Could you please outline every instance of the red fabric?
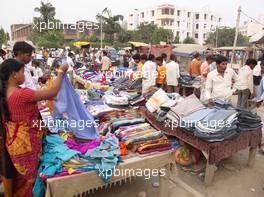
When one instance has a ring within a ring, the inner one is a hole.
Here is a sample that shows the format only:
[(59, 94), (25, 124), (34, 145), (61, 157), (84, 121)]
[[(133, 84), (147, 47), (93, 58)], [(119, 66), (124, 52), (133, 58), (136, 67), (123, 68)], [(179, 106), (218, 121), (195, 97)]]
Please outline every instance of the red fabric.
[(172, 53), (173, 47), (170, 45), (152, 45), (151, 48), (151, 52), (149, 52), (155, 56), (155, 57), (159, 56), (163, 53), (167, 54), (168, 58), (169, 58)]
[(18, 122), (22, 121), (26, 121), (31, 120), (38, 112), (37, 102), (32, 102), (32, 98), (34, 97), (35, 93), (36, 92), (31, 89), (27, 88), (21, 88), (17, 89), (12, 93), (8, 99), (8, 107), (11, 114), (11, 121)]

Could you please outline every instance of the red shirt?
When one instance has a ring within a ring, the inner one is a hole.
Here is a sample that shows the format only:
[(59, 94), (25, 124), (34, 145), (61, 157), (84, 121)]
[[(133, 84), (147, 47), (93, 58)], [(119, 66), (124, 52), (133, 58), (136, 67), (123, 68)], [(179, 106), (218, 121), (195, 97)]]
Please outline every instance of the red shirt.
[(32, 102), (32, 100), (35, 94), (35, 91), (31, 89), (27, 88), (20, 88), (15, 90), (14, 90), (12, 94), (9, 96), (8, 101), (8, 106), (11, 116), (11, 121), (17, 122), (24, 121), (29, 121), (35, 119), (38, 114), (39, 111), (36, 102)]

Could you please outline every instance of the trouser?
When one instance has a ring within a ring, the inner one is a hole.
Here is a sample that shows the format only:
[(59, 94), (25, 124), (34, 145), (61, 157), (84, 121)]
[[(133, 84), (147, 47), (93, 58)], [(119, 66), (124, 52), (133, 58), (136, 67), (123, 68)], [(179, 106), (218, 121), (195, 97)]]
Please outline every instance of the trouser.
[(247, 102), (250, 96), (250, 90), (248, 89), (244, 90), (238, 90), (238, 96), (237, 107), (242, 108), (247, 108)]
[(178, 87), (176, 86), (167, 85), (167, 92), (170, 93), (178, 92)]

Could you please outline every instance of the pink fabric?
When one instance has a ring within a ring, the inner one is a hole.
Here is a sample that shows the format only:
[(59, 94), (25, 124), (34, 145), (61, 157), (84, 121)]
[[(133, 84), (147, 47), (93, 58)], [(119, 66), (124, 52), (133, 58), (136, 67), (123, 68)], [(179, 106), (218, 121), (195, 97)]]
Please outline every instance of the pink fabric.
[(83, 154), (84, 154), (89, 150), (93, 149), (100, 145), (100, 139), (98, 138), (96, 139), (95, 139), (87, 143), (83, 143), (79, 144), (73, 139), (69, 139), (64, 143), (71, 149), (76, 150), (82, 153)]

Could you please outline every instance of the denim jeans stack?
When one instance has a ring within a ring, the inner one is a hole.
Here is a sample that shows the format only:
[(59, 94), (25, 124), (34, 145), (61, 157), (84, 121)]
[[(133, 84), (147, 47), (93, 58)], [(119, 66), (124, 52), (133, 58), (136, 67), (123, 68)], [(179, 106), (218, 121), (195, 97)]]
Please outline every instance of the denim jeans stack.
[(237, 109), (238, 113), (239, 111), (238, 120), (238, 125), (239, 131), (244, 132), (245, 132), (260, 128), (262, 127), (262, 122), (261, 117), (256, 114), (254, 114), (246, 110), (242, 109)]

